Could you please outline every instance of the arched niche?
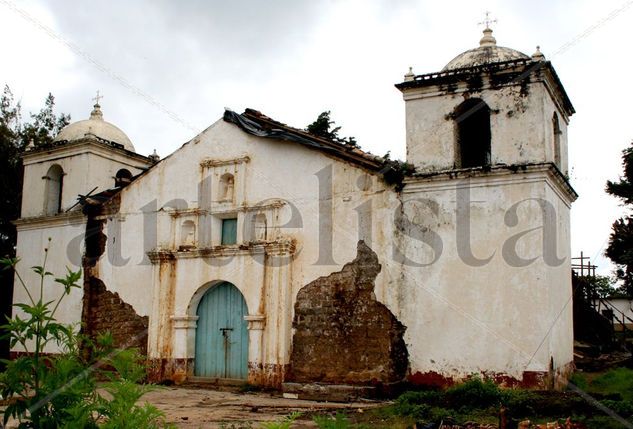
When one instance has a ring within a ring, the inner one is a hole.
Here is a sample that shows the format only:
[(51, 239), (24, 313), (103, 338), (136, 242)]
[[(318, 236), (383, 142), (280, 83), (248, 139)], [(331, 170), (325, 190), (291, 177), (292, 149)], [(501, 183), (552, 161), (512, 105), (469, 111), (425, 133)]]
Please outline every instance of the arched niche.
[(62, 206), (63, 182), (64, 173), (63, 168), (56, 163), (49, 168), (45, 177), (46, 182), (45, 191), (45, 198), (44, 211), (46, 215), (52, 215), (62, 212)]

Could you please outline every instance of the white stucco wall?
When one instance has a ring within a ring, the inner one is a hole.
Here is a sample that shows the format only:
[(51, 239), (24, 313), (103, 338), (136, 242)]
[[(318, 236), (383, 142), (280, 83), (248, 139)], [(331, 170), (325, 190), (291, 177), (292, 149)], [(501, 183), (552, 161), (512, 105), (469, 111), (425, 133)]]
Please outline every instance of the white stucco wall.
[[(62, 285), (55, 283), (54, 278), (65, 277), (67, 267), (73, 271), (81, 270), (81, 256), (83, 252), (83, 238), (85, 231), (85, 222), (83, 217), (74, 215), (62, 221), (58, 219), (55, 224), (46, 226), (38, 225), (18, 225), (17, 256), (20, 260), (16, 269), (35, 300), (39, 298), (40, 278), (30, 267), (35, 266), (43, 266), (45, 254), (44, 248), (48, 248), (46, 264), (46, 270), (52, 272), (54, 276), (47, 276), (44, 283), (43, 296), (44, 301), (58, 300), (64, 289)], [(76, 282), (81, 288), (73, 288), (70, 294), (63, 299), (55, 315), (59, 322), (74, 325), (79, 329), (81, 318), (83, 290), (83, 276)], [(16, 275), (14, 282), (13, 303), (30, 303), (28, 296)], [(52, 342), (47, 345), (44, 351), (51, 353), (61, 351), (56, 343)], [(18, 309), (14, 308), (14, 315), (26, 316)], [(24, 350), (17, 346), (12, 351), (23, 352)]]
[[(411, 361), (411, 372), (433, 371), (455, 377), (485, 371), (509, 375), (520, 379), (524, 371), (547, 371), (551, 355), (560, 367), (572, 361), (571, 308), (567, 306), (571, 291), (569, 250), (568, 207), (549, 189), (547, 175), (525, 174), (474, 178), (468, 183), (461, 180), (411, 183), (404, 191), (404, 199), (424, 198), (437, 203), (438, 213), (433, 213), (426, 204), (408, 204), (410, 219), (419, 221), (421, 226), (438, 234), (443, 244), (441, 256), (433, 264), (423, 267), (393, 267), (403, 270), (403, 284), (398, 293), (401, 304), (400, 319), (408, 327), (406, 335)], [(543, 261), (542, 229), (537, 229), (516, 242), (516, 255), (523, 259), (536, 259), (524, 267), (504, 255), (504, 246), (513, 235), (544, 225), (539, 203), (527, 201), (519, 204), (518, 225), (506, 224), (505, 219), (512, 205), (529, 198), (538, 198), (550, 202), (555, 209), (558, 227), (556, 231), (557, 257), (563, 260), (558, 266), (549, 266)], [(468, 243), (466, 237), (458, 233), (457, 218), (466, 214), (458, 211), (456, 186), (469, 186), (471, 206), (471, 238), (472, 254), (479, 260), (490, 258), (489, 262), (469, 262), (457, 251), (457, 242)], [(395, 239), (418, 263), (430, 263), (435, 255), (429, 246), (419, 241)]]

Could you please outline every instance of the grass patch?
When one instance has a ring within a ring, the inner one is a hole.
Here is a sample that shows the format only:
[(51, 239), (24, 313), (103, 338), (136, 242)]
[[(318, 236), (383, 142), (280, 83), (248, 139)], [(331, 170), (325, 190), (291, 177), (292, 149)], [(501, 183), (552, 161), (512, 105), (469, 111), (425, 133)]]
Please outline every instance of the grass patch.
[(346, 429), (352, 427), (349, 419), (346, 414), (340, 412), (336, 412), (335, 416), (314, 416), (313, 419), (319, 429)]
[(619, 395), (622, 400), (633, 402), (633, 370), (626, 368), (616, 368), (605, 373), (597, 377), (588, 383), (587, 390), (590, 393), (598, 393), (610, 396), (615, 396)]
[[(527, 419), (537, 422), (551, 422), (570, 417), (576, 422), (583, 422), (590, 428), (601, 428), (622, 427), (613, 419), (605, 415), (575, 392), (539, 391), (500, 388), (491, 381), (484, 381), (478, 378), (473, 378), (464, 383), (442, 390), (409, 391), (403, 394), (392, 405), (373, 411), (377, 418), (385, 420), (395, 418), (412, 422), (425, 422), (463, 425), (467, 422), (490, 423), (498, 423), (500, 409), (504, 407), (507, 418), (516, 422)], [(621, 416), (633, 420), (633, 403), (630, 399), (633, 395), (633, 371), (626, 368), (619, 368), (598, 376), (590, 377), (576, 375), (573, 379), (574, 384), (596, 397), (601, 403)]]
[[(473, 378), (464, 383), (445, 389), (408, 391), (399, 396), (392, 404), (378, 408), (345, 414), (327, 415), (317, 415), (312, 418), (319, 428), (328, 429), (344, 429), (348, 428), (361, 429), (402, 429), (414, 427), (416, 423), (423, 425), (428, 424), (463, 425), (468, 422), (476, 422), (480, 424), (498, 424), (500, 411), (503, 407), (511, 428), (521, 421), (527, 419), (539, 424), (554, 422), (564, 424), (566, 418), (571, 417), (573, 422), (585, 424), (588, 429), (604, 429), (619, 428), (623, 426), (612, 418), (607, 416), (576, 393), (571, 391), (538, 391), (519, 389), (502, 389), (490, 381), (485, 381), (478, 378)], [(574, 376), (574, 384), (590, 393), (604, 405), (621, 416), (633, 421), (633, 403), (628, 399), (633, 392), (633, 371), (626, 369), (618, 369), (602, 374), (588, 376), (584, 374)]]

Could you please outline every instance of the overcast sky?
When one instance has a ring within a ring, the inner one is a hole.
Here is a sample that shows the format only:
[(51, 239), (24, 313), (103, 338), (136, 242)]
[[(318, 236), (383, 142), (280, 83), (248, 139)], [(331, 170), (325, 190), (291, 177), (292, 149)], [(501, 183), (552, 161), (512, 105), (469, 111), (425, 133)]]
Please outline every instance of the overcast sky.
[(8, 84), (27, 112), (39, 110), (48, 91), (54, 94), (59, 111), (72, 114), (73, 121), (88, 118), (97, 89), (105, 96), (101, 102), (104, 118), (125, 130), (140, 154), (149, 155), (155, 148), (163, 158), (222, 116), (224, 106), (239, 112), (249, 106), (290, 125), (302, 128), (327, 109), (342, 128), (341, 134), (355, 136), (363, 149), (382, 156), (388, 150), (397, 158), (405, 158), (404, 102), (394, 86), (411, 65), (417, 74), (439, 71), (454, 55), (477, 46), (486, 9), (499, 21), (492, 25), (497, 43), (532, 55), (537, 44), (556, 69), (576, 109), (569, 128), (570, 180), (580, 196), (572, 208), (572, 250), (575, 256), (582, 250), (595, 259), (604, 275), (612, 269), (602, 255), (613, 220), (623, 212), (617, 201), (603, 193), (606, 179), (616, 179), (621, 171), (620, 153), (633, 139), (631, 98), (633, 0), (569, 1), (542, 0), (520, 1), (337, 0), (127, 1), (34, 1), (0, 0), (0, 37), (3, 41), (0, 84)]

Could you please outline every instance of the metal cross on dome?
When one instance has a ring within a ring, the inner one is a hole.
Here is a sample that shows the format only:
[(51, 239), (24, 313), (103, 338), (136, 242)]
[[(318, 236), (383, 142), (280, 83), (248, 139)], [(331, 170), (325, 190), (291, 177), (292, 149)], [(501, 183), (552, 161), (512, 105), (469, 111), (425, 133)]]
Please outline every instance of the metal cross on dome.
[(100, 95), (100, 91), (98, 90), (97, 89), (96, 97), (93, 98), (93, 101), (94, 99), (97, 105), (99, 104), (99, 100), (103, 98), (104, 97)]
[(490, 14), (492, 14), (488, 11), (485, 12), (485, 17), (484, 21), (478, 23), (478, 25), (484, 25), (487, 27), (485, 28), (490, 28), (490, 24), (497, 23), (497, 19), (491, 19)]

